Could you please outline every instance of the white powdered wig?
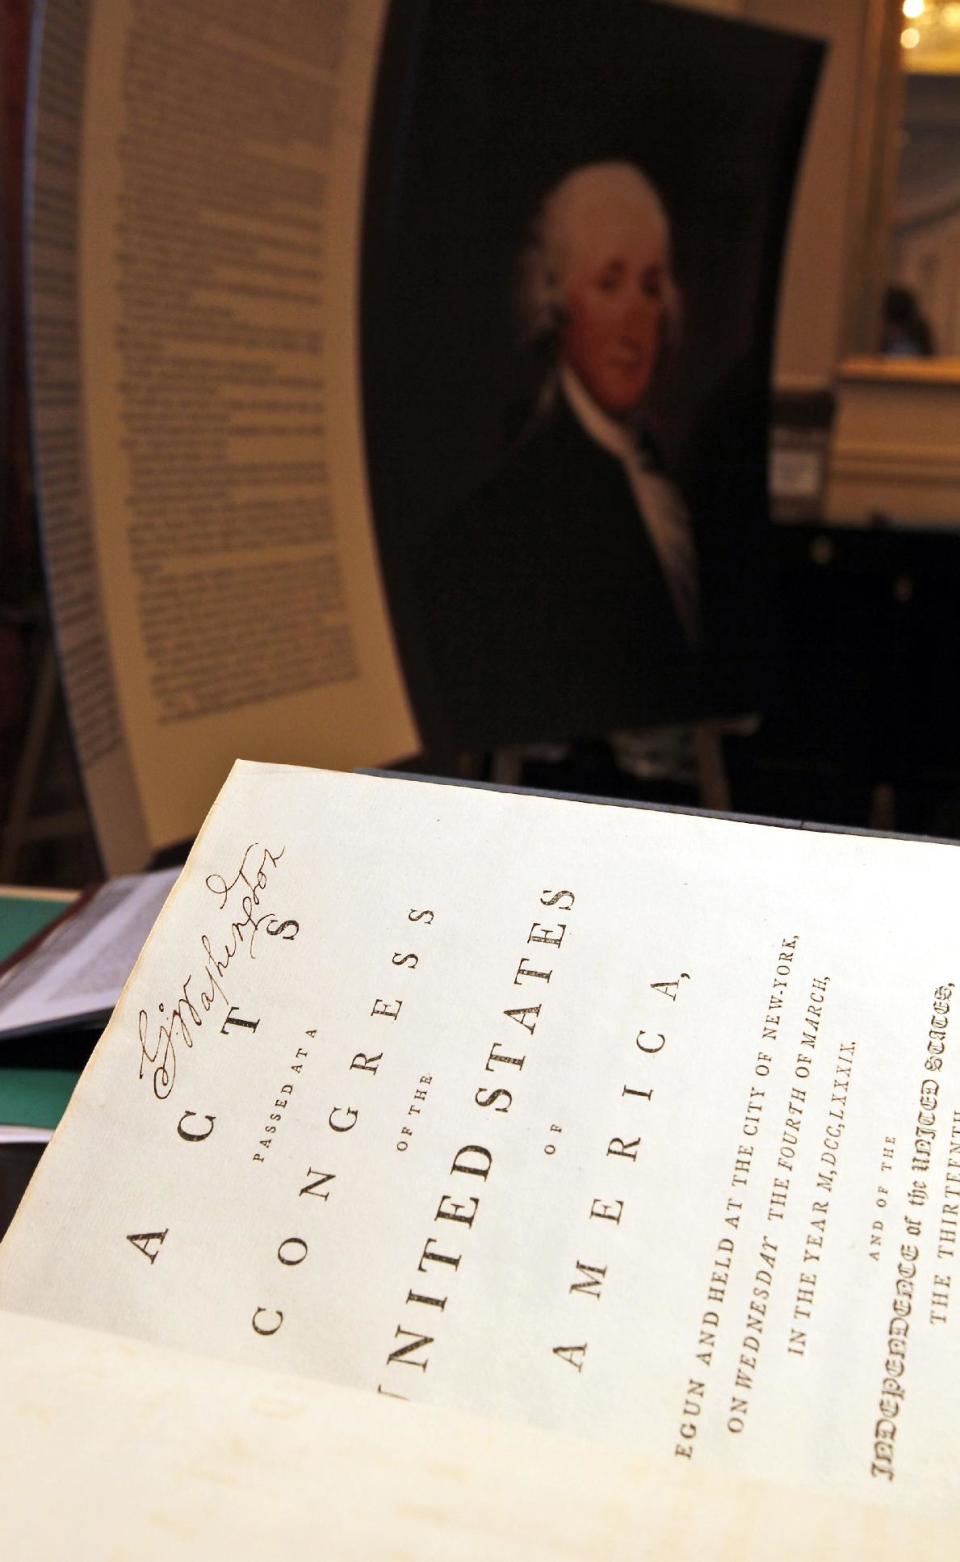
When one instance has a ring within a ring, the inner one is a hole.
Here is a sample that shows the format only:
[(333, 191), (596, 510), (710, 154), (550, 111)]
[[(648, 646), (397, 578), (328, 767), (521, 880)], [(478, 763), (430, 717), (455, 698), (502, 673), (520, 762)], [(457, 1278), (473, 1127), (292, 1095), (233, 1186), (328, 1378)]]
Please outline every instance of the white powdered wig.
[(521, 256), (519, 302), (523, 339), (530, 344), (556, 335), (563, 321), (566, 289), (582, 258), (599, 213), (617, 212), (654, 242), (662, 253), (665, 269), (663, 292), (665, 334), (669, 341), (679, 334), (682, 302), (671, 271), (669, 223), (664, 205), (654, 185), (640, 169), (627, 162), (606, 162), (581, 166), (564, 177), (545, 197), (532, 224), (529, 240)]

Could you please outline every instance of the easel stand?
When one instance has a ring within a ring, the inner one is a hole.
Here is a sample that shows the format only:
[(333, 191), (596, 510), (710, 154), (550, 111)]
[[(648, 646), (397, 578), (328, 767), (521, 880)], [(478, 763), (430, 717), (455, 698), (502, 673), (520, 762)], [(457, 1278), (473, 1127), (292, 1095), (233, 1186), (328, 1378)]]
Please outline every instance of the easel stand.
[(15, 882), (19, 860), (24, 847), (38, 842), (85, 836), (90, 832), (86, 809), (81, 805), (44, 813), (38, 809), (37, 802), (43, 778), (43, 763), (49, 751), (58, 704), (59, 674), (49, 627), (41, 631), (39, 661), (28, 719), (20, 754), (14, 773), (9, 802), (0, 840), (0, 882)]

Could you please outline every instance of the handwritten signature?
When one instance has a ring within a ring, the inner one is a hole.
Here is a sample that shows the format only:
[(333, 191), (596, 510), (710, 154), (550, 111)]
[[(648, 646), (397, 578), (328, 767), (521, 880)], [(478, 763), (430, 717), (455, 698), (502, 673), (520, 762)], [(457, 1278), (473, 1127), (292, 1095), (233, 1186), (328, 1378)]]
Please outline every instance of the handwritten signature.
[(231, 1000), (224, 980), (241, 950), (254, 960), (257, 941), (262, 934), (291, 943), (299, 931), (299, 922), (262, 907), (262, 896), (286, 850), (282, 846), (276, 853), (254, 841), (245, 848), (238, 870), (229, 881), (219, 873), (208, 874), (204, 883), (217, 902), (217, 911), (232, 917), (226, 934), (202, 932), (199, 939), (203, 952), (202, 970), (192, 972), (182, 983), (173, 1001), (160, 1002), (152, 1020), (147, 1009), (139, 1009), (138, 1022), (140, 1049), (139, 1078), (143, 1078), (148, 1066), (152, 1069), (152, 1088), (157, 1099), (166, 1099), (173, 1089), (177, 1068), (177, 1048), (181, 1045), (192, 1049), (196, 1036), (213, 1015), (218, 1018), (231, 1009)]

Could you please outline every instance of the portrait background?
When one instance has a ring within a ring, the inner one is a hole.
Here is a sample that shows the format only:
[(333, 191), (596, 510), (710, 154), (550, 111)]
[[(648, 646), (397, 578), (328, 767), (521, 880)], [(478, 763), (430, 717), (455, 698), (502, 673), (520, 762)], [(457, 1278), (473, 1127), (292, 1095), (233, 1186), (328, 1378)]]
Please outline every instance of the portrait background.
[[(399, 643), (427, 740), (444, 740), (444, 718), (431, 697), (431, 672), (408, 562), (425, 537), (495, 470), (530, 415), (547, 364), (518, 352), (517, 260), (540, 200), (570, 169), (595, 161), (628, 160), (645, 171), (660, 190), (671, 222), (674, 272), (683, 301), (682, 339), (652, 423), (670, 471), (688, 499), (700, 538), (702, 589), (710, 605), (708, 672), (692, 709), (676, 709), (655, 690), (604, 704), (624, 726), (711, 712), (752, 710), (763, 704), (767, 402), (778, 275), (794, 175), (823, 50), (810, 40), (642, 0), (446, 3), (426, 0), (393, 7), (382, 67), (368, 171), (362, 313), (363, 383), (371, 494)], [(499, 734), (496, 708), (489, 710), (476, 741), (517, 740), (515, 726)], [(589, 734), (589, 701), (581, 698), (561, 736)], [(599, 663), (590, 673), (599, 688), (607, 675)]]

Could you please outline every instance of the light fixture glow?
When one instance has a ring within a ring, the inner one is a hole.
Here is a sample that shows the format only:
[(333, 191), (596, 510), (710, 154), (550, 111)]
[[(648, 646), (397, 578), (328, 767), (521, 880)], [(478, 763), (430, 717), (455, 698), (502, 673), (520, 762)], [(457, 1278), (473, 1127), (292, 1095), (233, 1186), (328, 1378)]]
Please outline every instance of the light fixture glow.
[(906, 18), (915, 19), (923, 15), (925, 7), (925, 0), (903, 0), (902, 9), (903, 14)]
[(920, 43), (920, 33), (916, 28), (911, 27), (903, 30), (900, 38), (901, 46), (905, 49), (913, 49)]
[(953, 31), (960, 30), (960, 3), (950, 3), (945, 5), (942, 14), (942, 19), (946, 27)]

